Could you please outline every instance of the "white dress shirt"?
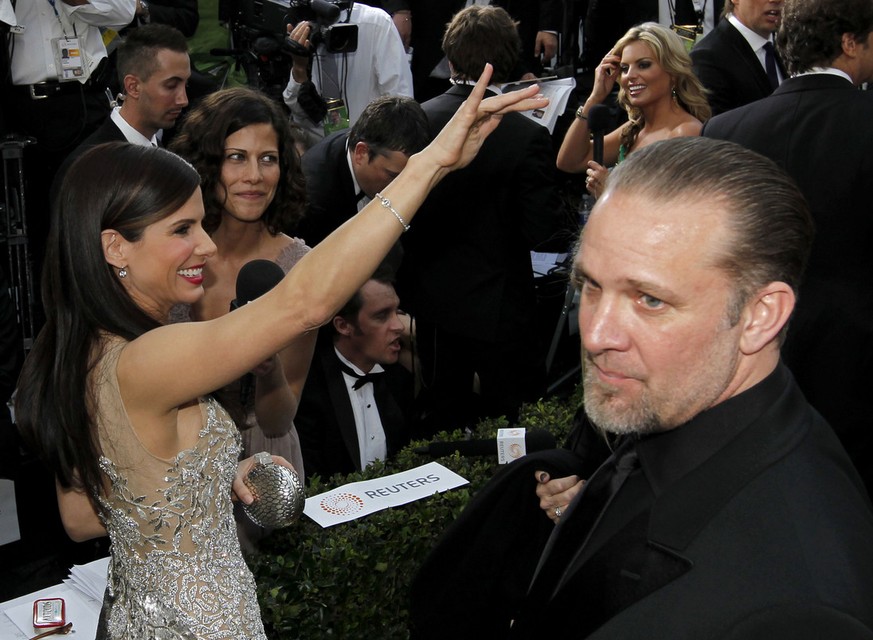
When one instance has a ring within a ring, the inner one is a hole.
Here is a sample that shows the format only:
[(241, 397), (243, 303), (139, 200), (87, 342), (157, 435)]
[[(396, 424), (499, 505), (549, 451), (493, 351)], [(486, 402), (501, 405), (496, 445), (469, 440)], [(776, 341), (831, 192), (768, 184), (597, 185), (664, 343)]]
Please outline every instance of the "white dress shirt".
[(121, 114), (121, 107), (115, 107), (110, 114), (111, 121), (116, 124), (129, 143), (142, 146), (158, 146), (157, 134), (150, 139), (146, 137), (128, 123)]
[[(18, 0), (15, 10), (16, 19), (24, 31), (12, 35), (10, 47), (12, 80), (14, 85), (28, 85), (46, 81), (59, 79), (53, 40), (62, 37), (79, 37), (86, 59), (90, 75), (107, 55), (100, 28), (122, 29), (133, 20), (136, 4), (135, 0), (92, 0), (88, 3), (77, 6), (69, 6), (61, 0), (55, 0), (55, 8), (46, 0)], [(87, 77), (80, 80), (85, 83)]]
[[(368, 104), (376, 98), (388, 95), (413, 96), (412, 78), (407, 55), (399, 35), (390, 16), (382, 10), (355, 2), (349, 23), (358, 25), (358, 46), (355, 52), (343, 54), (326, 54), (324, 44), (319, 45), (312, 65), (311, 80), (321, 95), (322, 89), (322, 75), (324, 71), (320, 56), (332, 55), (336, 63), (336, 70), (344, 88), (342, 97), (348, 110), (350, 126), (354, 124)], [(323, 123), (314, 123), (297, 103), (301, 85), (291, 77), (282, 95), (291, 112), (292, 120), (318, 138), (324, 137)]]
[[(729, 14), (728, 19), (731, 23), (743, 36), (749, 44), (766, 72), (766, 64), (765, 51), (764, 47), (767, 42), (772, 42), (772, 39), (763, 37), (743, 24), (734, 14)], [(780, 84), (784, 78), (777, 63), (776, 71)]]
[[(360, 461), (362, 469), (376, 460), (381, 460), (387, 458), (387, 443), (385, 434), (374, 396), (373, 383), (363, 384), (357, 391), (353, 387), (358, 378), (343, 372), (343, 376), (347, 389), (355, 420), (360, 454)], [(361, 376), (366, 375), (363, 371), (346, 359), (339, 351), (334, 349), (339, 360)], [(380, 364), (376, 364), (369, 373), (376, 373), (384, 371)]]

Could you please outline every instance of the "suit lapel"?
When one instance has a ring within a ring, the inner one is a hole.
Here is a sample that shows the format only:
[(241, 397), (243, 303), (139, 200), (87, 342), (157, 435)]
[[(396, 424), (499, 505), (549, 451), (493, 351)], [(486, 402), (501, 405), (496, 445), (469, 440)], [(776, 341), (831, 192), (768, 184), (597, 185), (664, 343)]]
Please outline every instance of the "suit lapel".
[(332, 346), (323, 350), (322, 357), (327, 379), (328, 392), (334, 409), (339, 430), (353, 464), (356, 470), (361, 471), (360, 450), (354, 414), (343, 374), (339, 366), (339, 361)]
[(405, 429), (405, 423), (403, 414), (390, 388), (388, 377), (391, 374), (387, 371), (377, 377), (373, 383), (374, 387), (374, 396), (385, 435), (388, 455), (392, 455), (399, 448), (397, 444), (404, 441), (403, 433)]
[[(738, 57), (738, 61), (746, 71), (750, 80), (766, 95), (772, 92), (769, 80), (762, 64), (742, 34), (726, 19), (720, 22), (717, 28), (724, 28), (725, 35)], [(778, 63), (781, 69), (781, 63), (776, 56)]]

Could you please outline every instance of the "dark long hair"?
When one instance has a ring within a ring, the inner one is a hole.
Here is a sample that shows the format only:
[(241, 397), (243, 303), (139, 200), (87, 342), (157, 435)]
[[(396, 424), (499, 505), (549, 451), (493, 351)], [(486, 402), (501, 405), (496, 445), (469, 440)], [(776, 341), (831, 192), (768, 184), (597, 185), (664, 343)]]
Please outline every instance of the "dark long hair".
[(303, 214), (305, 203), (304, 179), (288, 119), (277, 103), (262, 93), (246, 87), (236, 87), (213, 93), (205, 97), (189, 114), (171, 145), (172, 150), (191, 162), (201, 176), (205, 211), (204, 228), (210, 234), (218, 228), (225, 202), (219, 196), (221, 170), (224, 160), (226, 138), (236, 132), (252, 124), (270, 124), (276, 132), (280, 164), (280, 178), (274, 198), (263, 214), (262, 220), (270, 234), (275, 235), (283, 231), (292, 233)]
[(43, 303), (47, 319), (21, 372), (16, 401), (16, 419), (25, 442), (45, 460), (63, 487), (84, 487), (91, 496), (103, 488), (98, 462), (101, 453), (96, 432), (97, 404), (88, 376), (100, 358), (100, 343), (105, 333), (131, 340), (162, 324), (134, 303), (104, 257), (101, 232), (112, 228), (130, 242), (139, 241), (145, 228), (182, 208), (200, 184), (196, 171), (178, 156), (164, 150), (115, 142), (96, 146), (77, 159), (65, 176), (53, 214), (42, 279)]

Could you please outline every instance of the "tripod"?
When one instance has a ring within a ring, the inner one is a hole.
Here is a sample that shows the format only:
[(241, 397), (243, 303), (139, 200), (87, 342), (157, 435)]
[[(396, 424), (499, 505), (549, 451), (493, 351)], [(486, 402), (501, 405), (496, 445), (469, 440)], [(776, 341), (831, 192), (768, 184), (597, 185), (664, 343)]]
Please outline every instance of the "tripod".
[(25, 146), (37, 142), (34, 138), (23, 136), (9, 135), (0, 144), (0, 152), (2, 152), (3, 180), (3, 200), (0, 205), (5, 216), (5, 227), (0, 227), (0, 243), (7, 244), (8, 260), (8, 276), (10, 292), (15, 307), (25, 355), (32, 347), (35, 337), (35, 306), (32, 265), (28, 249), (27, 229), (24, 188), (24, 174), (23, 151)]

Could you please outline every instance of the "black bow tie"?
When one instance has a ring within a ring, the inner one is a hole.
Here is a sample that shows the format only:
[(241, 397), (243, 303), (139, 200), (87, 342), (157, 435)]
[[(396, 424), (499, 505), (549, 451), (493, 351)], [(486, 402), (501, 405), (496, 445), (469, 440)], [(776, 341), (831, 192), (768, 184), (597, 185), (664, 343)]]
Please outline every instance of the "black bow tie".
[(366, 197), (366, 193), (362, 191), (359, 191), (356, 196), (356, 202), (360, 202), (362, 200)]
[(345, 364), (340, 361), (340, 366), (343, 372), (357, 379), (356, 380), (353, 385), (353, 389), (357, 390), (367, 383), (374, 382), (384, 371), (373, 372), (361, 375), (357, 373)]

